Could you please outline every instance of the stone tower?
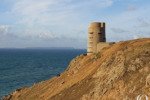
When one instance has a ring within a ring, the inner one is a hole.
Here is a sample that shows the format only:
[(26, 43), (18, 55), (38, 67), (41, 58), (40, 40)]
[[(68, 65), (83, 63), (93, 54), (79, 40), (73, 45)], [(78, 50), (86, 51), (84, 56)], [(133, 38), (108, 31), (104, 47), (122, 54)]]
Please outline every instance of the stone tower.
[(88, 55), (92, 53), (96, 53), (97, 51), (97, 47), (98, 43), (102, 42), (106, 42), (105, 31), (105, 23), (101, 22), (95, 22), (91, 23), (88, 29), (88, 44), (87, 53)]

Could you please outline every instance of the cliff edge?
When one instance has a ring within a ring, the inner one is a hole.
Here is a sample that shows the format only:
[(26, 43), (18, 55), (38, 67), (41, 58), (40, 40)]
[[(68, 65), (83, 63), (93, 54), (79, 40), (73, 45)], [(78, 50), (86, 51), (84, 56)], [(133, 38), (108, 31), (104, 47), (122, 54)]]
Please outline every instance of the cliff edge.
[(102, 49), (99, 53), (90, 55), (81, 55), (72, 60), (69, 65), (67, 69), (60, 75), (49, 80), (43, 81), (34, 85), (31, 87), (19, 89), (4, 98), (4, 100), (136, 100), (136, 98), (143, 98), (150, 97), (150, 38), (145, 38), (143, 39), (139, 39), (121, 42), (119, 42), (108, 47)]

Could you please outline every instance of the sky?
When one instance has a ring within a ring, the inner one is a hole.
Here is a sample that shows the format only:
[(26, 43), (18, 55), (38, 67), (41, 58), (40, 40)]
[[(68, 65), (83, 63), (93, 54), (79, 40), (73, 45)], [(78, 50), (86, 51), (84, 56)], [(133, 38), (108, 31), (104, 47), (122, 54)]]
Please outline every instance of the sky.
[(108, 42), (116, 41), (114, 42), (133, 39), (139, 38), (150, 37), (150, 0), (0, 0), (0, 48), (14, 48), (37, 47), (66, 47), (83, 48), (87, 48), (87, 36), (88, 32), (87, 31), (88, 27), (91, 22), (106, 22), (106, 37)]

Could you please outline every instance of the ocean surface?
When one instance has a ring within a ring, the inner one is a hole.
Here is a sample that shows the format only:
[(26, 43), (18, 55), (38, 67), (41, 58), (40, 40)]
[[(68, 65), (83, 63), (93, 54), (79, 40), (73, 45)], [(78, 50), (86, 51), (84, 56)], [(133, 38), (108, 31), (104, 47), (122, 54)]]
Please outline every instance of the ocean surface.
[(30, 86), (35, 83), (45, 80), (46, 80), (64, 71), (71, 60), (78, 55), (82, 54), (86, 52), (85, 50), (77, 49), (64, 50), (40, 49), (0, 49), (0, 98), (3, 96), (8, 94), (15, 90), (15, 89), (20, 88), (24, 86)]

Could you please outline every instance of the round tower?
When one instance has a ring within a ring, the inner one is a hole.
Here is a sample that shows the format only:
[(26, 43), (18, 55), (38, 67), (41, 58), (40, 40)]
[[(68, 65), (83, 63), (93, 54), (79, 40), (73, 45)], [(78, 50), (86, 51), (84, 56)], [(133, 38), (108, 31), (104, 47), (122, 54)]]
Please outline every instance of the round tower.
[(88, 30), (88, 43), (87, 54), (96, 53), (97, 51), (97, 44), (100, 42), (106, 42), (105, 33), (105, 23), (101, 22), (94, 22), (90, 24)]

